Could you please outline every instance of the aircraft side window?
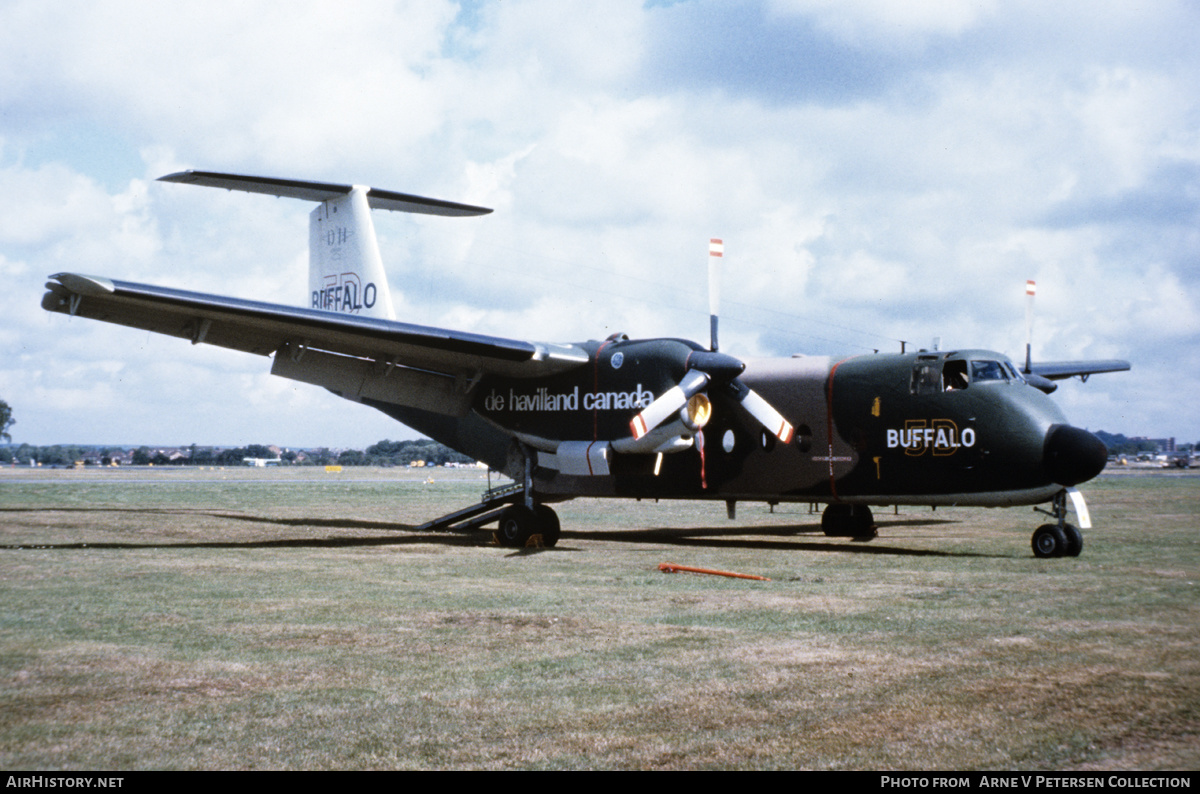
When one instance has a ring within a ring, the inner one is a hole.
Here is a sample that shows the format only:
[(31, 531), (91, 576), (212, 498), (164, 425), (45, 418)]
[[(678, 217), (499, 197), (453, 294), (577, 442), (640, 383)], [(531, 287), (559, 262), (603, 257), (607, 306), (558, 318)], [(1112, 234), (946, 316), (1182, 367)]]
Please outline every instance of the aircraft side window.
[(942, 387), (941, 368), (937, 362), (919, 362), (914, 368), (912, 377), (911, 390), (913, 394), (926, 394), (941, 393)]
[(946, 391), (950, 391), (966, 389), (969, 385), (967, 373), (967, 361), (955, 360), (946, 362), (943, 371), (943, 377)]

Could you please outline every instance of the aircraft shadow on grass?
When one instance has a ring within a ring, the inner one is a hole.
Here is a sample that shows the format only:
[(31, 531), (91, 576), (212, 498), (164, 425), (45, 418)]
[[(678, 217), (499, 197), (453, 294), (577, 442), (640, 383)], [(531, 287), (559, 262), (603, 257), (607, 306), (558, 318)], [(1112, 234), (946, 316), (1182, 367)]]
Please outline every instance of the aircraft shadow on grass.
[[(491, 533), (485, 530), (420, 532), (411, 524), (340, 518), (281, 518), (219, 511), (161, 508), (12, 508), (0, 509), (0, 513), (34, 513), (46, 511), (80, 513), (154, 515), (179, 518), (209, 518), (288, 527), (310, 527), (409, 534), (385, 536), (155, 542), (118, 541), (4, 544), (0, 549), (10, 550), (137, 549), (163, 549), (202, 548), (220, 549), (283, 548), (344, 548), (432, 543), (455, 546), (482, 545), (491, 542)], [(618, 543), (689, 547), (756, 549), (767, 551), (796, 551), (941, 557), (1006, 557), (978, 552), (893, 547), (856, 540), (812, 542), (792, 540), (794, 535), (822, 533), (820, 525), (806, 523), (793, 525), (743, 526), (735, 534), (727, 527), (651, 528), (616, 530), (563, 531), (562, 538)], [(949, 519), (908, 519), (878, 523), (879, 528), (929, 526), (960, 523)], [(559, 545), (557, 551), (578, 551), (582, 549)], [(535, 551), (526, 549), (517, 554)]]

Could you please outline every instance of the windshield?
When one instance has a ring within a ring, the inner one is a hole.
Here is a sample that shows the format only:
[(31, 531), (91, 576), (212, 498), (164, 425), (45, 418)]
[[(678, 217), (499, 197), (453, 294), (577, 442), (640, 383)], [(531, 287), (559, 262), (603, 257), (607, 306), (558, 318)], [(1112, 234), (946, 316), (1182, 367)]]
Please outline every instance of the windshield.
[(997, 361), (992, 361), (978, 360), (980, 361), (970, 361), (971, 381), (976, 383), (986, 381), (1008, 381), (1010, 377), (1006, 369)]

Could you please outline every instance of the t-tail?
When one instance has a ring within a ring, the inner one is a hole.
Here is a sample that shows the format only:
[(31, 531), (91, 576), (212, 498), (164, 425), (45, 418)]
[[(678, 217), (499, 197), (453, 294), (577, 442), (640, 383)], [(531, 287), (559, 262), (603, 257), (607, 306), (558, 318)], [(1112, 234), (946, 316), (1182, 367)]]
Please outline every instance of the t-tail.
[(161, 177), (159, 181), (193, 184), (319, 202), (310, 215), (309, 242), (309, 288), (306, 303), (308, 307), (325, 311), (394, 320), (395, 314), (370, 212), (375, 209), (447, 216), (470, 216), (491, 213), (491, 209), (356, 185), (346, 185), (198, 171), (186, 171)]

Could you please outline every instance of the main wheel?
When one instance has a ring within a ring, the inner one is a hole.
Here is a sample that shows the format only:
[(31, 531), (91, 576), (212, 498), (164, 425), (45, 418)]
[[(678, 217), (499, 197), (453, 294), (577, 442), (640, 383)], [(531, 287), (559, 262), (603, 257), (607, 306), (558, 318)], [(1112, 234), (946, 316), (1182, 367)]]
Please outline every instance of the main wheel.
[(539, 504), (534, 507), (534, 511), (539, 521), (543, 545), (547, 547), (554, 547), (560, 538), (561, 530), (560, 521), (555, 511), (546, 505)]
[(532, 534), (539, 531), (541, 522), (535, 510), (523, 505), (510, 505), (500, 515), (497, 535), (500, 545), (508, 547), (524, 547)]
[(1064, 524), (1063, 529), (1066, 540), (1066, 546), (1063, 552), (1064, 556), (1077, 557), (1081, 553), (1083, 545), (1083, 537), (1081, 531), (1073, 525), (1069, 524)]
[(870, 538), (875, 537), (876, 533), (872, 512), (867, 505), (837, 503), (828, 505), (822, 515), (822, 529), (827, 536), (838, 537)]
[(1033, 533), (1032, 540), (1032, 548), (1036, 557), (1043, 558), (1059, 557), (1064, 555), (1068, 547), (1068, 541), (1066, 533), (1055, 524), (1044, 524)]

